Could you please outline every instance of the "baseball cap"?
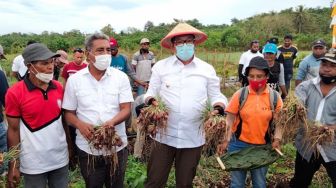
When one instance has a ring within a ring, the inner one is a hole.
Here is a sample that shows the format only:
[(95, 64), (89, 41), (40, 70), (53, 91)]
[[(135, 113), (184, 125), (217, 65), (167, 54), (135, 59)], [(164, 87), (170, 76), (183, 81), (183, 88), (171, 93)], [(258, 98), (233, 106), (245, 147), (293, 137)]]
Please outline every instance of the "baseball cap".
[(51, 52), (44, 44), (40, 43), (35, 43), (26, 47), (23, 52), (22, 55), (23, 56), (25, 65), (26, 65), (35, 61), (47, 60), (53, 57), (58, 57), (61, 55)]
[(83, 49), (79, 48), (75, 48), (73, 51), (73, 53), (77, 52), (82, 53), (84, 53)]
[(118, 47), (118, 43), (116, 39), (112, 37), (111, 37), (109, 41), (110, 45), (110, 47), (114, 49)]
[(277, 52), (278, 50), (276, 45), (272, 43), (268, 43), (264, 46), (263, 51), (263, 53), (270, 53), (277, 54)]
[(256, 57), (255, 57), (251, 59), (249, 64), (245, 71), (245, 75), (247, 76), (250, 68), (255, 68), (259, 70), (266, 70), (268, 75), (269, 71), (269, 66), (267, 61), (263, 58), (259, 56), (258, 56)]
[(150, 43), (149, 39), (145, 38), (142, 38), (140, 42), (140, 44), (149, 43)]
[(269, 39), (268, 42), (271, 43), (272, 43), (277, 45), (279, 41), (277, 37), (273, 37)]
[(319, 58), (319, 60), (324, 60), (334, 63), (336, 63), (336, 49), (332, 49), (334, 48), (331, 49), (326, 53), (325, 54), (323, 57)]
[(320, 39), (317, 40), (312, 43), (312, 47), (318, 47), (316, 46), (325, 47), (326, 45), (326, 44), (324, 40)]
[(62, 50), (57, 50), (56, 53), (60, 55), (58, 58), (58, 60), (65, 64), (68, 64), (67, 56), (68, 56), (66, 52)]
[(2, 46), (0, 44), (0, 59), (6, 59), (6, 58), (4, 54), (4, 50)]

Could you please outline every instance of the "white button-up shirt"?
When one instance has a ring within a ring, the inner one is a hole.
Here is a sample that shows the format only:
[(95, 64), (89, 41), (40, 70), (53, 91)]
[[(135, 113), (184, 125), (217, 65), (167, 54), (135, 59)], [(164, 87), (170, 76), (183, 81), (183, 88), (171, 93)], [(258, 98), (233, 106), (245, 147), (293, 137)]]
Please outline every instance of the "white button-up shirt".
[(158, 133), (154, 139), (160, 142), (176, 148), (194, 148), (205, 144), (205, 137), (203, 131), (202, 120), (202, 112), (205, 108), (207, 100), (210, 100), (212, 105), (215, 103), (220, 102), (227, 106), (227, 99), (220, 91), (220, 82), (213, 67), (207, 63), (195, 57), (191, 63), (185, 65), (174, 56), (172, 56), (156, 63), (152, 69), (152, 74), (148, 90), (144, 98), (161, 96), (160, 97), (169, 109), (168, 125), (167, 130), (162, 136)]
[[(97, 126), (113, 118), (120, 111), (119, 104), (122, 103), (133, 102), (133, 98), (130, 85), (129, 80), (126, 74), (114, 68), (108, 68), (102, 78), (98, 82), (90, 73), (88, 67), (81, 70), (69, 78), (66, 84), (62, 107), (67, 110), (76, 110), (77, 117), (82, 121)], [(93, 149), (85, 138), (81, 135), (79, 130), (77, 129), (76, 145), (82, 150), (90, 154), (97, 155), (105, 155), (106, 151), (100, 151)], [(124, 122), (123, 122), (115, 126), (117, 134), (121, 137), (123, 144), (121, 147), (117, 147), (116, 151), (119, 151), (127, 146), (127, 139)]]

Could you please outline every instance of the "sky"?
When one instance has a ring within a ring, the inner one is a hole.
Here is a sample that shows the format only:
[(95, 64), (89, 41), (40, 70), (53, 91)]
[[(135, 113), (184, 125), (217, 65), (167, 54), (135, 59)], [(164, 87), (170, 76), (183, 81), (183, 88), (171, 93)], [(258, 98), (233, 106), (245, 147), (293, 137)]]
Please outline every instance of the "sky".
[(15, 32), (39, 34), (44, 31), (62, 33), (73, 29), (77, 29), (86, 34), (93, 33), (99, 30), (110, 23), (117, 33), (130, 27), (143, 30), (144, 26), (147, 21), (151, 21), (156, 25), (163, 23), (172, 23), (174, 18), (178, 19), (187, 20), (197, 18), (203, 25), (216, 24), (230, 24), (232, 18), (244, 19), (257, 14), (273, 11), (279, 12), (281, 10), (289, 8), (295, 8), (302, 4), (305, 8), (330, 7), (331, 0), (0, 0), (0, 35)]

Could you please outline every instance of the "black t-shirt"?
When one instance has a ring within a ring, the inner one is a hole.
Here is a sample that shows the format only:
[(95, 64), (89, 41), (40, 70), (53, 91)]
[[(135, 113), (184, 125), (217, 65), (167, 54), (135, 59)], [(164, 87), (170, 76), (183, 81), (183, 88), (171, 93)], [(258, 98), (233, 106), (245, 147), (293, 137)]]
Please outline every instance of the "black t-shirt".
[(298, 50), (297, 49), (295, 46), (291, 46), (290, 48), (285, 48), (282, 46), (281, 46), (277, 49), (281, 52), (283, 59), (282, 64), (283, 62), (284, 69), (284, 73), (287, 74), (293, 74), (293, 62), (297, 55)]

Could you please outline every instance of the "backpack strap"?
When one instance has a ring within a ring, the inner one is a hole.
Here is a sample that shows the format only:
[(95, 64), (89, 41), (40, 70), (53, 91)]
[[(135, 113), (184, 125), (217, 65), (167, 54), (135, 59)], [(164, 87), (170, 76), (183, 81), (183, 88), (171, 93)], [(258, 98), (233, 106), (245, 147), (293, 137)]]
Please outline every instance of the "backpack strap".
[(248, 92), (249, 92), (247, 87), (249, 86), (244, 86), (246, 87), (242, 87), (240, 90), (239, 105), (239, 111), (241, 110), (244, 105), (246, 101), (248, 96)]

